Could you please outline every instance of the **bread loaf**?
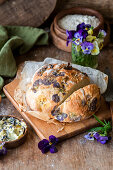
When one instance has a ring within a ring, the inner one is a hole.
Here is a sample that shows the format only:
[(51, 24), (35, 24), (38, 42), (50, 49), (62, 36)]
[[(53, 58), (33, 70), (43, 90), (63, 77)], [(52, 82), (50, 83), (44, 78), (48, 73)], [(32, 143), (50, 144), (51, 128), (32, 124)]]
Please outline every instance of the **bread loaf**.
[(35, 73), (30, 86), (26, 93), (26, 99), (27, 103), (31, 109), (31, 110), (40, 112), (40, 114), (48, 114), (49, 117), (52, 118), (54, 117), (51, 113), (52, 110), (56, 107), (56, 108), (61, 104), (75, 91), (89, 84), (90, 82), (89, 77), (85, 74), (74, 68), (73, 68), (68, 64), (69, 65), (63, 64), (50, 64), (44, 66)]
[(99, 109), (100, 105), (100, 91), (97, 85), (95, 84), (90, 84), (92, 85), (88, 85), (72, 93), (58, 108), (54, 108), (51, 113), (54, 118), (55, 119), (61, 122), (74, 122), (82, 120), (90, 117), (91, 116)]

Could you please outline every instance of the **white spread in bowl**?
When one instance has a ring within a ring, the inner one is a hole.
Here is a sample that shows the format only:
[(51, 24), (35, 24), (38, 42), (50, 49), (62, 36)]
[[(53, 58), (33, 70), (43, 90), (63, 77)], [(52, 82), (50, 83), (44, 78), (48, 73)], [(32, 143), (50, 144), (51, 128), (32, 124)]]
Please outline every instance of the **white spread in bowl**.
[(72, 14), (74, 15), (67, 15), (62, 18), (58, 21), (58, 25), (62, 28), (66, 30), (76, 30), (77, 25), (82, 23), (83, 21), (85, 24), (89, 24), (95, 28), (99, 25), (100, 22), (98, 18), (94, 16), (82, 15)]
[(26, 123), (14, 117), (4, 117), (0, 118), (0, 141), (4, 141), (4, 142), (8, 141), (12, 141), (18, 139), (22, 136), (23, 136), (24, 133), (27, 126)]

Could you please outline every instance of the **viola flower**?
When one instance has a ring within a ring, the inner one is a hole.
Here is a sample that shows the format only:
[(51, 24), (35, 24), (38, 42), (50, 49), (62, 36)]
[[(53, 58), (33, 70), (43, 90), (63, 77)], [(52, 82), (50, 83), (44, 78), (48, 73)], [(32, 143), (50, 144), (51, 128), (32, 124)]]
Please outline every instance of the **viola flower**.
[(80, 24), (77, 26), (77, 31), (80, 30), (89, 30), (90, 27), (91, 29), (91, 25), (89, 24), (85, 24), (84, 22)]
[(38, 148), (40, 149), (43, 154), (48, 152), (49, 151), (52, 153), (56, 153), (58, 151), (56, 147), (55, 146), (58, 142), (58, 138), (54, 137), (56, 136), (51, 135), (50, 137), (49, 135), (49, 140), (45, 139), (41, 140), (38, 144)]
[(88, 35), (93, 35), (93, 29), (91, 27), (88, 31)]
[(94, 136), (95, 140), (96, 138), (98, 143), (99, 141), (101, 144), (105, 144), (107, 141), (111, 140), (111, 137), (106, 136), (102, 136), (98, 133), (95, 133)]
[(96, 38), (96, 36), (88, 35), (86, 38), (87, 41), (91, 42), (95, 40)]
[(94, 41), (93, 44), (93, 48), (91, 52), (92, 55), (98, 55), (100, 51), (99, 48), (97, 41)]
[(74, 34), (75, 39), (76, 38), (75, 42), (77, 42), (77, 46), (78, 44), (79, 46), (80, 42), (81, 44), (83, 39), (82, 30), (79, 31)]
[(85, 30), (83, 30), (82, 34), (84, 39), (88, 36), (88, 32)]
[(84, 22), (78, 25), (77, 26), (77, 31), (81, 29), (83, 29), (81, 30), (85, 29), (85, 23)]
[(0, 144), (0, 156), (2, 156), (7, 154), (7, 150), (4, 146), (5, 142), (4, 142)]
[(88, 134), (84, 136), (87, 140), (94, 140), (94, 134), (97, 132), (89, 132)]
[(103, 38), (97, 38), (96, 41), (98, 44), (99, 49), (101, 50), (103, 48), (103, 44), (104, 40)]
[(88, 34), (87, 31), (83, 30), (78, 30), (80, 31), (75, 32), (74, 36), (75, 40), (72, 42), (76, 45), (78, 45), (84, 41), (82, 40), (86, 38)]
[(85, 24), (85, 30), (89, 30), (91, 27), (91, 25), (89, 24)]
[(91, 49), (92, 51), (94, 46), (92, 43), (88, 42), (84, 41), (86, 42), (84, 42), (81, 44), (81, 48), (84, 54), (90, 54), (91, 53)]
[(98, 36), (100, 38), (105, 38), (106, 34), (107, 33), (103, 30), (100, 30)]
[(74, 37), (75, 31), (71, 30), (71, 31), (66, 30), (67, 40), (66, 46), (68, 46), (69, 43), (73, 41), (72, 40)]

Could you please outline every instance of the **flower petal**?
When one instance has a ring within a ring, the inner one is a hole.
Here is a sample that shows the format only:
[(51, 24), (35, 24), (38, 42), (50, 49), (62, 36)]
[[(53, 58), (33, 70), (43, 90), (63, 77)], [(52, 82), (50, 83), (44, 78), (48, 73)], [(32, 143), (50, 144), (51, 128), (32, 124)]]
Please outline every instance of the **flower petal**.
[(50, 150), (50, 145), (47, 145), (41, 149), (41, 151), (43, 154), (46, 153)]
[(46, 139), (41, 140), (38, 144), (38, 148), (41, 150), (48, 145), (49, 145), (49, 141)]
[(94, 137), (93, 132), (89, 132), (88, 134), (84, 136), (87, 140), (94, 140)]
[(52, 143), (56, 142), (56, 138), (57, 139), (54, 135), (50, 135), (52, 136), (49, 136), (49, 141)]
[(106, 136), (100, 136), (100, 140), (108, 140), (108, 137)]
[(94, 135), (95, 139), (99, 139), (100, 136), (99, 133), (95, 133)]
[(50, 148), (50, 152), (53, 153), (54, 153), (58, 152), (57, 148), (55, 146), (51, 146)]

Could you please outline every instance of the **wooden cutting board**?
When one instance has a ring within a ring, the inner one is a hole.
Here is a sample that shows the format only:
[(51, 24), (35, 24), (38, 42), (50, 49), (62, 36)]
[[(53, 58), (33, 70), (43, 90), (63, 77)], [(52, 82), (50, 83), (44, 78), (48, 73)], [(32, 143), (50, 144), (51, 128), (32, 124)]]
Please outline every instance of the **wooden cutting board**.
[(0, 24), (3, 25), (15, 25), (30, 26), (37, 27), (41, 25), (50, 15), (53, 11), (56, 5), (57, 0), (0, 0)]
[[(65, 139), (81, 133), (86, 131), (86, 130), (91, 128), (95, 126), (97, 126), (97, 121), (92, 117), (86, 120), (70, 124), (67, 124), (65, 125), (63, 130), (59, 132), (57, 132), (61, 127), (62, 129), (62, 123), (60, 123), (57, 125), (56, 125), (52, 123), (48, 123), (32, 116), (21, 111), (18, 105), (14, 99), (14, 91), (17, 86), (19, 82), (19, 79), (15, 79), (10, 83), (3, 87), (4, 92), (8, 98), (19, 112), (27, 122), (29, 122), (31, 126), (32, 126), (36, 133), (40, 138), (40, 139), (47, 138), (47, 140), (50, 135), (56, 135), (54, 136), (59, 137), (59, 139), (63, 140)], [(104, 100), (103, 97), (101, 102), (101, 106), (100, 110), (97, 112), (97, 116), (102, 120), (106, 119), (107, 120), (111, 118), (111, 115), (110, 110), (107, 104)]]

